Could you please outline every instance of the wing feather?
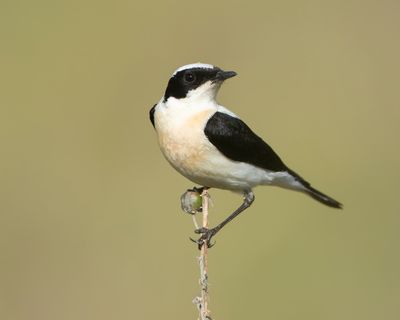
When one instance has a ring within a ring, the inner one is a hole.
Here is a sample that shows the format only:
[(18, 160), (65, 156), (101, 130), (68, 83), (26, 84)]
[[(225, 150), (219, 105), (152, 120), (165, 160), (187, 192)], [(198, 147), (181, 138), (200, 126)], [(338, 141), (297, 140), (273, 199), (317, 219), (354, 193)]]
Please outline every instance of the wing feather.
[(151, 122), (153, 126), (154, 128), (155, 126), (154, 117), (155, 109), (157, 105), (156, 103), (150, 110), (149, 113), (149, 117)]
[(240, 119), (222, 112), (216, 112), (208, 121), (204, 130), (205, 134), (211, 143), (223, 154), (231, 160), (243, 162), (265, 169), (273, 171), (287, 171), (288, 169), (277, 154), (273, 150), (269, 145), (258, 136)]

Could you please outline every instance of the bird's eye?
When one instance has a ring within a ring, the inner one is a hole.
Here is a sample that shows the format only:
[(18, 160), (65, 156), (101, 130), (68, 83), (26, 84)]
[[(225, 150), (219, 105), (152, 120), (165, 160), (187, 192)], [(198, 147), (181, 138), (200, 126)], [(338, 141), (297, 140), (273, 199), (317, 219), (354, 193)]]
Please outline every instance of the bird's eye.
[(196, 79), (196, 77), (194, 73), (190, 72), (186, 73), (184, 77), (185, 81), (189, 83), (193, 83)]

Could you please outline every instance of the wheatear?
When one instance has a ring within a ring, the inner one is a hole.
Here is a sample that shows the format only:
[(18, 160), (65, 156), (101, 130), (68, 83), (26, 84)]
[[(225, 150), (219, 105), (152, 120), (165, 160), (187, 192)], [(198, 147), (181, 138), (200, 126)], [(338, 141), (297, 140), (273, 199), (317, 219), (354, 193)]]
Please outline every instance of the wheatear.
[(241, 192), (245, 196), (242, 205), (217, 226), (211, 229), (202, 228), (195, 231), (202, 235), (197, 242), (200, 247), (205, 243), (209, 247), (211, 238), (226, 224), (251, 205), (255, 198), (253, 193), (252, 188), (259, 185), (273, 185), (305, 193), (321, 203), (334, 208), (341, 208), (342, 204), (315, 189), (297, 173), (287, 167), (271, 147), (258, 136), (235, 114), (217, 103), (216, 96), (222, 83), (237, 74), (233, 71), (224, 71), (217, 67), (209, 64), (195, 63), (178, 68), (173, 74), (168, 83), (164, 96), (150, 111), (150, 119), (157, 133), (161, 150), (168, 162), (181, 174), (195, 183), (208, 188), (217, 188)]

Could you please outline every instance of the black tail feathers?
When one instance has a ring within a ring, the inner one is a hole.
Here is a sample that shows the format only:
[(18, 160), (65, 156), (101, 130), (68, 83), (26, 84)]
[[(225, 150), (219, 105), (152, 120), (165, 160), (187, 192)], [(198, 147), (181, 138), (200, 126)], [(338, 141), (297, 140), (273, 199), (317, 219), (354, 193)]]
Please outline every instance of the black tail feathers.
[(308, 185), (309, 186), (305, 186), (306, 188), (306, 193), (316, 200), (328, 206), (335, 208), (342, 209), (342, 207), (343, 207), (341, 203), (328, 196)]
[(311, 187), (310, 183), (306, 181), (299, 175), (297, 173), (290, 169), (288, 169), (288, 172), (295, 177), (295, 179), (301, 183), (304, 187), (304, 192), (311, 196), (314, 199), (330, 207), (335, 208), (342, 209), (343, 205), (339, 202), (319, 191)]

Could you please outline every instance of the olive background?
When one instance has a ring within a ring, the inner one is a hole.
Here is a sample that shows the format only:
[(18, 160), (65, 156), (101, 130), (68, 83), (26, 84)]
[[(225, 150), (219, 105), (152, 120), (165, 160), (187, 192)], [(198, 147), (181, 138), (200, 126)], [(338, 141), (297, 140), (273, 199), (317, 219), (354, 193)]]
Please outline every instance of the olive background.
[[(399, 147), (400, 1), (371, 1), (158, 1), (39, 1), (2, 0), (0, 4), (0, 144), (0, 318), (10, 320), (31, 319), (196, 319), (197, 311), (191, 301), (198, 293), (197, 248), (189, 240), (194, 228), (190, 217), (180, 211), (179, 196), (192, 184), (173, 170), (159, 151), (156, 136), (148, 118), (148, 111), (163, 95), (169, 77), (178, 66), (199, 61), (237, 72), (238, 76), (227, 81), (220, 91), (219, 102), (235, 112), (269, 143), (291, 168), (301, 174), (317, 188), (342, 202), (345, 210), (330, 209), (302, 194), (272, 187), (255, 188), (256, 200), (252, 207), (219, 234), (210, 252), (209, 275), (212, 316), (216, 319), (331, 319), (350, 320), (400, 319), (400, 256)], [(214, 205), (210, 213), (213, 226), (241, 204), (241, 196), (228, 191), (211, 190)]]

